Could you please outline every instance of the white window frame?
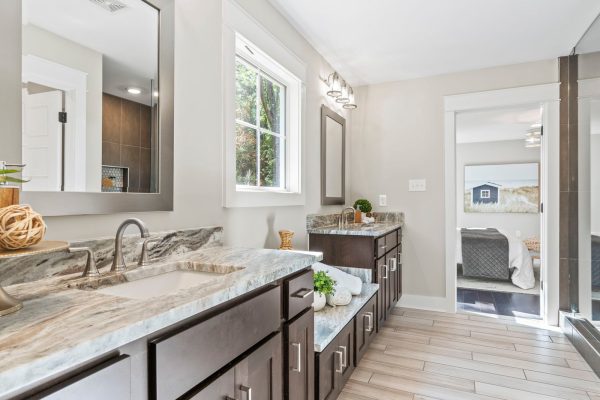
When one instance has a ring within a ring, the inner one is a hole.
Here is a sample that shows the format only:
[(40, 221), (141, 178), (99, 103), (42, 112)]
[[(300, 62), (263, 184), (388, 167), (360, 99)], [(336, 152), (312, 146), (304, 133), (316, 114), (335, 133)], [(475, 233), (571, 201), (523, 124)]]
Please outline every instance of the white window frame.
[[(306, 65), (284, 46), (264, 28), (235, 3), (225, 0), (223, 10), (224, 15), (223, 39), (224, 141), (223, 140), (224, 153), (223, 198), (225, 207), (260, 207), (305, 205), (305, 198), (303, 175), (303, 137), (302, 133), (305, 97), (304, 83), (306, 79)], [(284, 118), (286, 139), (285, 160), (285, 187), (277, 188), (237, 185), (236, 172), (236, 80), (235, 69), (237, 56), (256, 66), (267, 75), (286, 87), (285, 94), (285, 111)]]
[(488, 190), (482, 190), (484, 189), (480, 190), (480, 198), (483, 199), (490, 199), (491, 197), (491, 190), (487, 189)]

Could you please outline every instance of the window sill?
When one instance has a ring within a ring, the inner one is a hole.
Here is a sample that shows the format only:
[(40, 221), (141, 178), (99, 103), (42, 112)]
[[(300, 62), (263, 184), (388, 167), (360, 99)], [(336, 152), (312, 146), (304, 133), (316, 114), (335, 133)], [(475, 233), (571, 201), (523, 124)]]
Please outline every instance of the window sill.
[(247, 188), (237, 188), (225, 193), (225, 198), (224, 207), (228, 208), (249, 207), (269, 207), (292, 206), (300, 206), (305, 204), (305, 194), (298, 192), (293, 192), (282, 190), (267, 190)]

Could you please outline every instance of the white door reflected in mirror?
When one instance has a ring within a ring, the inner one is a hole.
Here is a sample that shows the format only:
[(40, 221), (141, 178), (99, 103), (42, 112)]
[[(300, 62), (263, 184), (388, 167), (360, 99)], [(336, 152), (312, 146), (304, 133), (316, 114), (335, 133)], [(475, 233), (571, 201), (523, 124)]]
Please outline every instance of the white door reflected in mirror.
[(343, 197), (343, 170), (343, 126), (331, 118), (327, 117), (326, 122), (326, 178), (325, 193), (327, 197)]

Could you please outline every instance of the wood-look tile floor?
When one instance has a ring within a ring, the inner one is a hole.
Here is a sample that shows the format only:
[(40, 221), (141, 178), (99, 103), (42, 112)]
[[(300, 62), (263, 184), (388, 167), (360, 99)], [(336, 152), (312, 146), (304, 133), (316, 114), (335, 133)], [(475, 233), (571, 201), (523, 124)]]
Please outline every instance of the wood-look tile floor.
[(600, 400), (600, 380), (557, 327), (542, 329), (540, 320), (523, 320), (502, 316), (493, 317), (466, 313), (452, 314), (396, 308), (362, 359), (339, 397), (340, 400), (478, 400), (491, 399), (520, 400)]

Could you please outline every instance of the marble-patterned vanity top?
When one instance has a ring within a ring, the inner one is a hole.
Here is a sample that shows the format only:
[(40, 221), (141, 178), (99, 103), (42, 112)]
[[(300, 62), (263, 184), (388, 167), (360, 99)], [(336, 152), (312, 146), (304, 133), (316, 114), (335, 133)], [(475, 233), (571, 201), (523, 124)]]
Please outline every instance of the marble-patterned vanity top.
[[(0, 398), (4, 395), (27, 385), (80, 364), (172, 325), (213, 307), (305, 268), (322, 259), (321, 253), (307, 253), (303, 254), (275, 250), (217, 247), (210, 247), (180, 254), (172, 254), (148, 266), (135, 269), (132, 273), (139, 274), (149, 270), (166, 272), (175, 269), (193, 269), (195, 265), (201, 265), (217, 273), (222, 266), (228, 273), (217, 277), (207, 284), (148, 299), (132, 299), (103, 294), (96, 291), (79, 289), (82, 278), (77, 274), (54, 276), (35, 281), (16, 284), (5, 288), (8, 293), (24, 302), (24, 308), (16, 313), (0, 318)], [(88, 288), (110, 284), (110, 277), (104, 276), (103, 282), (89, 283)]]
[(379, 237), (404, 226), (404, 214), (399, 212), (374, 212), (375, 222), (370, 224), (356, 223), (348, 222), (343, 230), (338, 227), (339, 218), (339, 214), (315, 215), (307, 215), (307, 232), (314, 234), (348, 235), (357, 236), (366, 236)]
[(333, 307), (327, 306), (323, 309), (315, 313), (314, 336), (314, 349), (317, 353), (323, 351), (326, 347), (353, 318), (366, 303), (375, 295), (379, 288), (379, 284), (363, 283), (361, 294), (357, 296), (353, 296), (351, 301), (348, 305)]

